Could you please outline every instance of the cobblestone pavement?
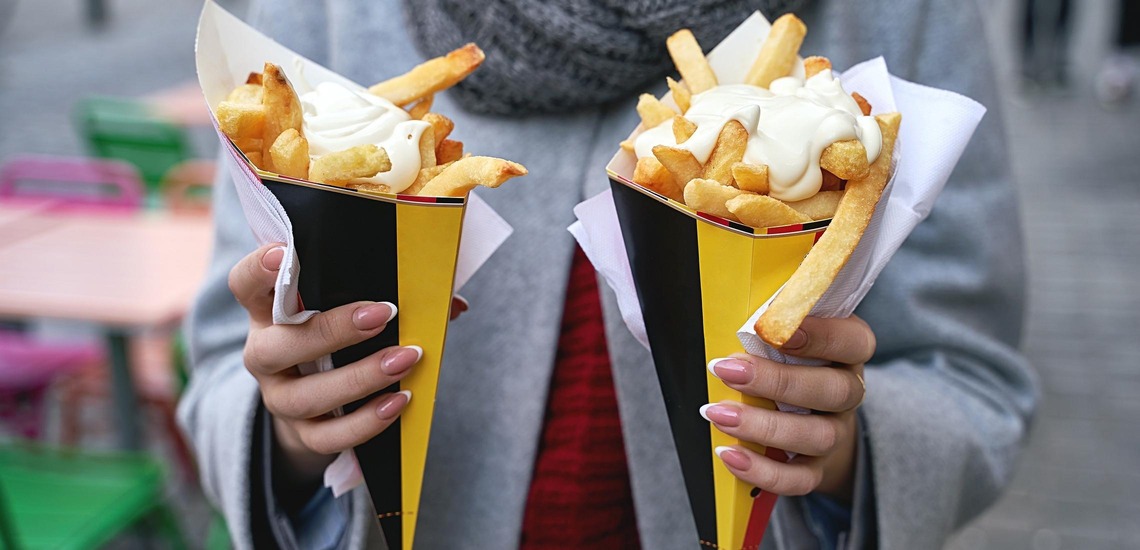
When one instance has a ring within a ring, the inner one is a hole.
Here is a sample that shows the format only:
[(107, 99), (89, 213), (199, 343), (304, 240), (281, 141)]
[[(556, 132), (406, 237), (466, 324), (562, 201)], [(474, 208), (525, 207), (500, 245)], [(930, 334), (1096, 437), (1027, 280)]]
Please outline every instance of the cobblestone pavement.
[[(1140, 201), (1140, 110), (1138, 102), (1112, 109), (1101, 108), (1092, 97), (1089, 82), (1104, 51), (1107, 0), (1081, 1), (1072, 93), (1019, 95), (1009, 80), (1005, 110), (1021, 197), (1030, 277), (1025, 350), (1042, 376), (1045, 400), (1010, 491), (987, 513), (964, 529), (950, 548), (1132, 548), (1140, 538), (1140, 506), (1132, 496), (1140, 492), (1140, 439), (1134, 425), (1140, 414), (1140, 262), (1140, 228), (1134, 222)], [(69, 121), (71, 104), (88, 94), (143, 95), (193, 79), (192, 38), (199, 0), (120, 0), (112, 3), (109, 25), (96, 32), (85, 27), (80, 0), (22, 0), (11, 19), (0, 30), (0, 159), (18, 152), (82, 153)], [(1009, 3), (995, 3), (991, 32), (1001, 73), (1013, 75), (1008, 32), (1011, 10)], [(205, 521), (198, 503), (186, 520), (191, 533), (201, 533)], [(209, 130), (195, 133), (200, 155), (209, 156), (214, 148)], [(198, 492), (182, 487), (178, 499), (201, 503)], [(0, 0), (0, 8), (10, 8), (14, 0)]]

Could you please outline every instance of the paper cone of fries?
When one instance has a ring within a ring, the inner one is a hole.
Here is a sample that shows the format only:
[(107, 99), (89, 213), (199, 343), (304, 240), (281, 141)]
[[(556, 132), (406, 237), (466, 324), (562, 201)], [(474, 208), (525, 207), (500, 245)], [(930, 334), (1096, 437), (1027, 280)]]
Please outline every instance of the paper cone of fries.
[[(420, 346), (424, 355), (410, 375), (380, 393), (410, 390), (414, 397), (397, 421), (375, 438), (354, 450), (389, 548), (412, 548), (438, 380), (450, 312), (462, 226), (467, 206), (479, 202), (470, 197), (433, 197), (365, 192), (343, 187), (314, 183), (259, 169), (219, 127), (216, 106), (253, 71), (259, 71), (265, 62), (273, 62), (294, 81), (301, 76), (313, 85), (330, 81), (357, 89), (364, 88), (277, 44), (208, 0), (198, 26), (197, 63), (200, 82), (214, 119), (249, 224), (260, 242), (287, 242), (289, 250), (277, 281), (273, 320), (278, 323), (300, 323), (317, 312), (360, 300), (393, 302), (400, 312), (380, 335), (319, 360), (313, 367), (319, 370), (347, 365), (389, 346)], [(374, 398), (375, 394), (345, 408), (348, 414)]]

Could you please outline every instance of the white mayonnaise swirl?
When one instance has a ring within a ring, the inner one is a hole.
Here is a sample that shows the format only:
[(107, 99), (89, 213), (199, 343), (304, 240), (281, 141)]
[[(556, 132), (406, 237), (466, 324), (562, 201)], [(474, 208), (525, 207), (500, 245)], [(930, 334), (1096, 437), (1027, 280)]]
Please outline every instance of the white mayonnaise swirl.
[(693, 96), (690, 107), (684, 116), (698, 126), (694, 134), (681, 144), (676, 143), (670, 120), (643, 132), (634, 142), (637, 158), (652, 156), (652, 147), (662, 144), (689, 150), (702, 164), (708, 160), (725, 123), (731, 120), (739, 121), (750, 134), (743, 162), (769, 166), (770, 196), (786, 201), (804, 200), (818, 193), (823, 182), (819, 162), (823, 149), (838, 141), (857, 139), (864, 145), (870, 163), (879, 157), (882, 144), (881, 132), (873, 117), (862, 115), (858, 105), (843, 89), (839, 81), (828, 71), (823, 71), (804, 82), (796, 77), (785, 77), (773, 81), (768, 89), (742, 84), (719, 86)]
[(375, 176), (358, 180), (387, 185), (393, 193), (400, 193), (413, 183), (421, 166), (419, 144), (422, 133), (431, 125), (426, 122), (412, 119), (404, 110), (384, 99), (373, 95), (362, 89), (357, 90), (332, 82), (323, 82), (300, 96), (304, 117), (304, 134), (309, 142), (310, 154), (315, 157), (361, 145), (374, 144), (386, 150), (393, 168)]

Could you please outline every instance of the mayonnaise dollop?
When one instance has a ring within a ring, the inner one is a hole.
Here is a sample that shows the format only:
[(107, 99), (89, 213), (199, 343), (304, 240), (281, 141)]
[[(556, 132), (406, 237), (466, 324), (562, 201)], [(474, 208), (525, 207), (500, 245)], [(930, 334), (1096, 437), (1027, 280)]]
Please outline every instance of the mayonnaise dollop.
[(403, 191), (414, 182), (421, 166), (419, 147), (420, 137), (431, 124), (418, 120), (412, 120), (404, 110), (384, 99), (373, 95), (362, 89), (356, 90), (337, 83), (325, 82), (300, 95), (300, 99), (304, 115), (304, 135), (308, 139), (310, 154), (314, 157), (366, 144), (373, 144), (385, 149), (391, 162), (391, 170), (358, 180), (387, 185), (394, 194)]
[(881, 151), (881, 133), (874, 117), (862, 115), (858, 105), (843, 89), (839, 81), (827, 70), (805, 81), (789, 76), (772, 81), (769, 89), (743, 84), (723, 85), (692, 96), (690, 109), (683, 115), (697, 125), (697, 130), (683, 143), (677, 145), (670, 120), (641, 133), (634, 142), (637, 158), (652, 156), (652, 147), (663, 144), (688, 150), (703, 164), (708, 160), (725, 123), (731, 120), (738, 120), (750, 134), (743, 162), (769, 166), (770, 196), (785, 201), (805, 200), (819, 192), (822, 182), (819, 160), (824, 149), (836, 141), (859, 139), (866, 149), (869, 163), (877, 159)]

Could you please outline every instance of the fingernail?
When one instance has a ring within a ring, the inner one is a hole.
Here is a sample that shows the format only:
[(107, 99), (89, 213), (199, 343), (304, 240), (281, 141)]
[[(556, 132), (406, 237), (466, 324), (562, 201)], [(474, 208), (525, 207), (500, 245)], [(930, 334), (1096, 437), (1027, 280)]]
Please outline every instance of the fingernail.
[(728, 466), (738, 470), (748, 470), (751, 465), (751, 459), (744, 453), (731, 447), (725, 446), (719, 446), (714, 449), (715, 454)]
[(410, 402), (411, 396), (410, 390), (403, 390), (392, 394), (388, 397), (377, 407), (376, 412), (377, 416), (385, 420), (393, 418), (398, 415), (406, 405)]
[(278, 246), (271, 249), (264, 254), (261, 261), (263, 268), (270, 271), (278, 271), (280, 268), (283, 262), (286, 250), (285, 246)]
[(793, 350), (801, 348), (807, 342), (807, 334), (801, 329), (797, 329), (789, 338), (782, 347), (781, 349), (788, 350)]
[(750, 382), (752, 377), (750, 370), (750, 365), (740, 360), (729, 358), (718, 358), (710, 362), (708, 367), (714, 376), (726, 382), (738, 384), (744, 384)]
[(397, 310), (396, 306), (388, 302), (380, 302), (360, 307), (353, 313), (353, 324), (358, 330), (365, 331), (373, 330), (385, 325), (389, 322), (396, 316)]
[(470, 304), (468, 300), (464, 297), (455, 293), (453, 296), (461, 305), (461, 311), (465, 311), (469, 309)]
[(735, 427), (741, 425), (741, 411), (737, 408), (729, 405), (717, 404), (706, 404), (701, 407), (699, 411), (702, 417), (706, 420), (725, 427)]
[(381, 363), (380, 368), (382, 372), (388, 375), (398, 375), (408, 370), (422, 358), (423, 350), (419, 346), (413, 345), (403, 347), (399, 350), (388, 355)]

